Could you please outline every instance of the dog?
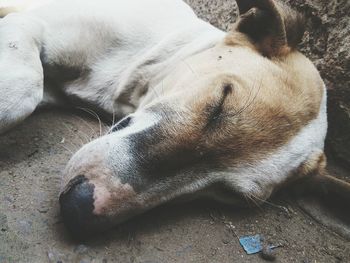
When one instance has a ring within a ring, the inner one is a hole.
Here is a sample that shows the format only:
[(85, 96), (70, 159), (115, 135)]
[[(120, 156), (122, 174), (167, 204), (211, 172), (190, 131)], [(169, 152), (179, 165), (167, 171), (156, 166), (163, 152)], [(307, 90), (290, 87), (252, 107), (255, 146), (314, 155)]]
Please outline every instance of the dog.
[(0, 22), (0, 133), (4, 133), (28, 117), (35, 109), (48, 105), (84, 105), (121, 119), (107, 134), (85, 145), (71, 158), (64, 172), (63, 187), (59, 199), (63, 221), (74, 236), (85, 236), (109, 229), (119, 223), (159, 205), (172, 200), (208, 197), (230, 204), (241, 204), (246, 198), (262, 203), (281, 187), (300, 181), (318, 191), (324, 190), (350, 199), (350, 185), (327, 174), (324, 144), (327, 128), (326, 89), (316, 67), (296, 49), (303, 36), (305, 21), (301, 15), (282, 2), (271, 0), (237, 0), (240, 16), (229, 32), (224, 32), (198, 18), (189, 6), (181, 0), (83, 0), (69, 1), (63, 0), (50, 2), (34, 9), (6, 15)]

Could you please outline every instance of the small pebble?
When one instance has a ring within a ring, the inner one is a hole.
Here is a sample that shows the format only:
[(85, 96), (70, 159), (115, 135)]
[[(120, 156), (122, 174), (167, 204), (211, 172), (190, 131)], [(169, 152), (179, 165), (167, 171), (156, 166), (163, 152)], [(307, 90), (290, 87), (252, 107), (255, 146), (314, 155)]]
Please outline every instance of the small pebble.
[(0, 228), (1, 232), (3, 232), (7, 231), (8, 227), (7, 218), (7, 216), (3, 214), (0, 214)]
[(37, 209), (39, 213), (47, 213), (49, 209), (45, 207), (41, 207)]
[(88, 247), (82, 244), (78, 245), (76, 248), (75, 246), (74, 252), (78, 254), (84, 254), (88, 251)]
[(267, 261), (275, 261), (276, 257), (274, 253), (270, 247), (266, 246), (264, 246), (264, 247), (260, 254), (261, 258), (262, 258)]

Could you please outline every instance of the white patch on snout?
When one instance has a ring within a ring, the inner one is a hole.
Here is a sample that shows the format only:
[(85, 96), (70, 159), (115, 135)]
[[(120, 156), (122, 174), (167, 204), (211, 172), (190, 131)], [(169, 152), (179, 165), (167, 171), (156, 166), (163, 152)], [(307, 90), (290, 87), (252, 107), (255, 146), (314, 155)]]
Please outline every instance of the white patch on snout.
[(159, 115), (147, 112), (140, 111), (132, 115), (132, 119), (130, 125), (124, 128), (119, 131), (113, 132), (107, 135), (105, 139), (110, 147), (109, 147), (107, 156), (108, 156), (107, 164), (111, 167), (116, 177), (121, 173), (125, 173), (125, 171), (135, 170), (134, 163), (134, 159), (133, 152), (129, 145), (130, 145), (130, 136), (144, 131), (155, 125), (159, 122), (161, 118)]
[(110, 192), (107, 190), (106, 186), (100, 184), (95, 182), (91, 182), (94, 186), (94, 197), (93, 195), (94, 201), (94, 208), (93, 213), (97, 215), (102, 214), (104, 209), (106, 208), (106, 204), (107, 204), (110, 202), (111, 196)]
[(244, 193), (253, 195), (258, 198), (265, 199), (269, 197), (275, 186), (285, 181), (291, 174), (291, 172), (298, 168), (302, 162), (303, 162), (314, 153), (323, 151), (325, 138), (327, 129), (326, 100), (326, 89), (324, 88), (323, 96), (318, 117), (310, 122), (288, 143), (272, 154), (265, 159), (253, 165), (247, 165), (229, 172), (233, 173), (229, 177), (229, 183), (237, 190)]
[(101, 181), (95, 180), (90, 182), (94, 185), (94, 208), (93, 213), (96, 215), (102, 215), (111, 214), (116, 215), (124, 210), (129, 208), (127, 204), (131, 204), (134, 198), (135, 198), (136, 194), (133, 188), (128, 184), (122, 184), (119, 179), (114, 179), (110, 184), (106, 185), (106, 181)]
[(159, 122), (160, 118), (159, 116), (155, 114), (149, 113), (139, 112), (141, 113), (136, 113), (132, 115), (129, 116), (132, 117), (131, 123), (126, 127), (122, 129), (121, 130), (111, 134), (118, 137), (123, 137), (138, 133), (143, 131), (153, 126)]

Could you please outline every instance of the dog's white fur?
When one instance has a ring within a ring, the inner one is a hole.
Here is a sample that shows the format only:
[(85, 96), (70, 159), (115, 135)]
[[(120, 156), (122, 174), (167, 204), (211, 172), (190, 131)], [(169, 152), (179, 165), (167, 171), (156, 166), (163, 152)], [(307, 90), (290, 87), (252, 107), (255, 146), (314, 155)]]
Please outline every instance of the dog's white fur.
[[(90, 1), (82, 0), (68, 1), (64, 0), (54, 2), (40, 8), (18, 14), (11, 14), (0, 21), (0, 133), (5, 131), (31, 114), (38, 105), (61, 103), (55, 96), (54, 87), (43, 83), (43, 65), (59, 65), (69, 68), (86, 68), (86, 74), (75, 80), (63, 84), (62, 89), (67, 96), (75, 96), (82, 100), (95, 105), (112, 114), (123, 116), (133, 112), (141, 105), (150, 105), (159, 98), (153, 88), (162, 85), (163, 81), (175, 68), (189, 57), (214, 46), (224, 38), (224, 32), (197, 18), (189, 6), (180, 0), (110, 0)], [(242, 193), (247, 193), (264, 200), (269, 196), (275, 187), (286, 180), (296, 168), (315, 152), (322, 152), (327, 128), (326, 109), (326, 92), (324, 88), (322, 102), (318, 116), (299, 132), (294, 138), (281, 148), (255, 163), (243, 163), (238, 167), (227, 167), (226, 171), (209, 171), (207, 176), (190, 175), (191, 180), (182, 184), (179, 188), (161, 192), (162, 187), (168, 183), (165, 178), (162, 184), (140, 194), (137, 198), (145, 207), (151, 207), (183, 194), (196, 192), (216, 181), (225, 181), (227, 185), (235, 191)], [(111, 173), (117, 175), (132, 164), (129, 146), (131, 135), (142, 132), (161, 121), (161, 117), (145, 111), (141, 108), (135, 115), (134, 123), (118, 134), (110, 134), (83, 147), (70, 162), (66, 169), (67, 181), (82, 172), (87, 173), (84, 169), (96, 161), (95, 156), (103, 156), (110, 166), (105, 174)], [(160, 199), (153, 203), (156, 195)], [(104, 205), (97, 201), (95, 205)], [(218, 195), (218, 199), (225, 199)]]
[[(81, 1), (57, 1), (25, 13), (8, 15), (0, 24), (1, 46), (1, 83), (3, 98), (0, 103), (3, 114), (0, 119), (0, 132), (25, 118), (35, 109), (38, 104), (53, 103), (56, 98), (51, 95), (51, 87), (45, 87), (43, 100), (42, 68), (38, 54), (44, 47), (47, 55), (43, 63), (60, 63), (69, 67), (78, 67), (85, 64), (90, 66), (89, 80), (76, 81), (65, 86), (64, 90), (69, 95), (75, 95), (83, 100), (97, 104), (106, 111), (121, 116), (133, 112), (138, 105), (140, 89), (144, 89), (146, 85), (150, 86), (183, 59), (212, 46), (224, 36), (223, 32), (198, 19), (187, 5), (181, 1), (166, 0), (162, 1), (156, 0), (143, 1), (139, 0), (121, 0)], [(140, 87), (133, 87), (132, 104), (119, 98), (135, 82)], [(155, 61), (159, 63), (144, 64), (148, 61)], [(88, 26), (90, 30), (80, 30)], [(70, 53), (79, 50), (77, 54)]]

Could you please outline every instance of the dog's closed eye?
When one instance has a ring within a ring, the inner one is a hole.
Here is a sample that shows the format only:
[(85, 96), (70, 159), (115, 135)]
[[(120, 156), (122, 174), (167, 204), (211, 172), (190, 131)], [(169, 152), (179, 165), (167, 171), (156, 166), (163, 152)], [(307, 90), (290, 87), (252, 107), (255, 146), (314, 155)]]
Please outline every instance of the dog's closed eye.
[(223, 111), (223, 105), (225, 101), (225, 100), (230, 93), (232, 93), (233, 87), (233, 85), (229, 83), (225, 83), (223, 86), (221, 98), (215, 104), (211, 105), (208, 106), (208, 110), (209, 114), (208, 119), (208, 126), (210, 125), (218, 119)]

